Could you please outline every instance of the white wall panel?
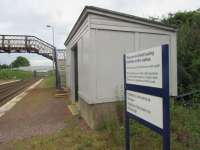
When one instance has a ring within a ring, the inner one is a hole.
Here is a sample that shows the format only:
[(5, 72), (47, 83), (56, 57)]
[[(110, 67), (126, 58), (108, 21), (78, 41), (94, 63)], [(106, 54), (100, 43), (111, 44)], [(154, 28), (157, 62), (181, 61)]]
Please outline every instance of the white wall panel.
[(97, 77), (97, 103), (101, 102), (112, 101), (116, 100), (117, 94), (117, 92), (122, 85), (123, 87), (123, 54), (126, 52), (135, 50), (134, 49), (134, 35), (133, 33), (123, 32), (110, 31), (102, 30), (97, 30), (96, 33), (96, 43), (95, 41), (96, 47), (97, 63), (96, 67)]
[(171, 38), (174, 38), (170, 35), (166, 35), (154, 34), (144, 33), (140, 33), (138, 39), (139, 37), (139, 50), (141, 50), (157, 46), (165, 44), (169, 44), (169, 62), (170, 76), (169, 74), (170, 82), (170, 95), (172, 96), (176, 96), (177, 94), (177, 78), (176, 61), (176, 49), (171, 44), (176, 45), (176, 41), (175, 43), (170, 43), (172, 42)]
[(85, 32), (85, 33), (80, 39), (78, 43), (78, 71), (79, 89), (79, 95), (87, 101), (89, 101), (91, 96), (90, 87), (91, 84), (90, 77), (92, 74), (90, 72), (90, 63), (91, 65), (90, 58), (90, 44), (89, 40), (90, 41), (89, 37), (90, 37), (89, 31), (87, 32)]

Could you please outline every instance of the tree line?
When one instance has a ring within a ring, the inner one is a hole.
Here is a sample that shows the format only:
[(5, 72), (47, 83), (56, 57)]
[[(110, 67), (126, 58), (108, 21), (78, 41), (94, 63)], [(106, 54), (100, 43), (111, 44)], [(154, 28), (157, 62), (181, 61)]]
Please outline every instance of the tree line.
[(30, 66), (30, 63), (27, 58), (20, 56), (18, 57), (12, 62), (8, 65), (6, 64), (0, 64), (0, 69), (4, 69), (15, 68), (26, 66)]
[(177, 55), (178, 65), (178, 82), (179, 92), (181, 93), (188, 92), (192, 90), (200, 90), (200, 8), (194, 11), (189, 11), (179, 12), (172, 14), (168, 14), (168, 16), (161, 19), (161, 23), (162, 22), (169, 25), (174, 25), (178, 27), (177, 38), (177, 51), (178, 57)]

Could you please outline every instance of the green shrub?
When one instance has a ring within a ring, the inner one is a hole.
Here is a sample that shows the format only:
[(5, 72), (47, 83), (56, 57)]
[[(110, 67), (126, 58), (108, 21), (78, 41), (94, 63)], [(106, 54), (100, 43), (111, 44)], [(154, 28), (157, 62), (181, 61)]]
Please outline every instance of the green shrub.
[(123, 145), (124, 143), (124, 129), (123, 125), (121, 126), (118, 121), (119, 120), (117, 120), (113, 118), (103, 117), (101, 121), (101, 123), (98, 127), (97, 131), (102, 132), (103, 132), (109, 136), (109, 138), (111, 138), (114, 144), (119, 145)]

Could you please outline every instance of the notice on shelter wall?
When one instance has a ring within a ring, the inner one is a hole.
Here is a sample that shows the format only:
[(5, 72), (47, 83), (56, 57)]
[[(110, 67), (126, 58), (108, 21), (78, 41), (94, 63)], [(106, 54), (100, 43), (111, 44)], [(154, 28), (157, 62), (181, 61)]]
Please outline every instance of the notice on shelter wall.
[(127, 101), (127, 111), (132, 114), (144, 120), (153, 124), (158, 127), (163, 129), (163, 101), (162, 97), (159, 97), (150, 95), (137, 92), (127, 90), (126, 93)]
[(138, 85), (151, 87), (162, 88), (162, 47), (160, 46), (158, 47), (156, 47), (149, 49), (141, 51), (130, 53), (126, 55), (126, 84), (133, 84)]

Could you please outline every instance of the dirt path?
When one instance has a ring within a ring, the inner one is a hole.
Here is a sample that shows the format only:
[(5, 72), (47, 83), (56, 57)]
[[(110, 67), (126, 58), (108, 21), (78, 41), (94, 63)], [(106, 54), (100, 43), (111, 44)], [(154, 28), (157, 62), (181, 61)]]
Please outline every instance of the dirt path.
[(9, 141), (12, 140), (21, 139), (37, 135), (41, 135), (51, 133), (58, 130), (63, 128), (66, 124), (66, 120), (70, 113), (67, 108), (67, 98), (61, 98), (57, 99), (54, 97), (55, 91), (53, 88), (44, 88), (41, 86), (39, 86), (34, 89), (30, 91), (30, 93), (21, 100), (13, 109), (8, 112), (2, 117), (0, 119), (0, 150), (2, 149), (4, 144)]

